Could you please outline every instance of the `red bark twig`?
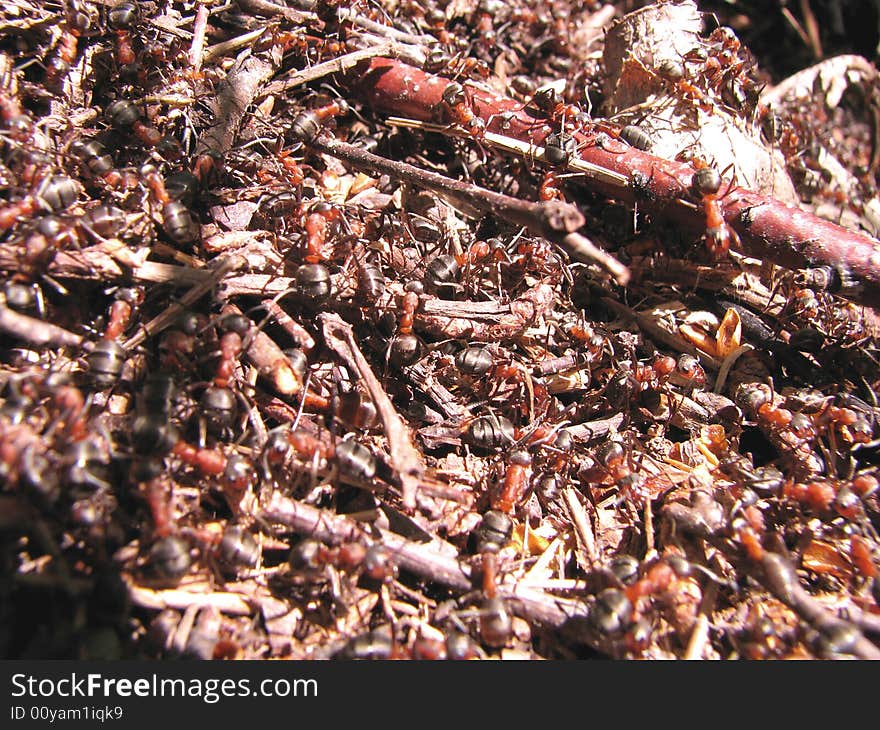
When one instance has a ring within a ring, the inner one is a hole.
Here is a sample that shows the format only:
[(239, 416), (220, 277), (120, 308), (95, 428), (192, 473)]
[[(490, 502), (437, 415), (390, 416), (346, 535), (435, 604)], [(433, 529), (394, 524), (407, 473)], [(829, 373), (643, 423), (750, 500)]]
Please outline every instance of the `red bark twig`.
[[(880, 306), (880, 243), (869, 237), (846, 229), (765, 195), (737, 186), (727, 187), (726, 192), (720, 202), (724, 219), (739, 234), (744, 252), (788, 268), (822, 265), (835, 267), (844, 279), (853, 278), (858, 284), (839, 293), (869, 306)], [(575, 132), (581, 160), (625, 176), (628, 183), (620, 184), (609, 178), (585, 176), (584, 184), (597, 193), (639, 206), (655, 214), (671, 218), (697, 230), (706, 229), (705, 214), (690, 189), (694, 168), (686, 164), (657, 157), (608, 137), (595, 127)], [(394, 59), (376, 58), (358, 67), (346, 77), (349, 88), (377, 110), (431, 122), (443, 121), (442, 93), (451, 80), (424, 72)], [(530, 116), (519, 102), (473, 84), (467, 84), (470, 102), (475, 113), (485, 122), (487, 131), (539, 145), (552, 130), (550, 125)]]

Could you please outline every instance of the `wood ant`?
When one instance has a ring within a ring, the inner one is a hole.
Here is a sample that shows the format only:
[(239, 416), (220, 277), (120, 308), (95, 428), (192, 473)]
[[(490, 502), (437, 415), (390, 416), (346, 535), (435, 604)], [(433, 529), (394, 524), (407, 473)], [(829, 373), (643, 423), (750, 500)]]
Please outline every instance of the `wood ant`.
[(92, 138), (87, 140), (77, 139), (70, 146), (70, 152), (79, 162), (88, 174), (101, 180), (109, 187), (114, 190), (135, 189), (140, 183), (138, 176), (128, 171), (122, 171), (116, 168), (114, 161), (106, 147), (96, 139)]
[(481, 139), (485, 132), (485, 123), (475, 112), (464, 86), (457, 82), (451, 82), (444, 88), (441, 98), (441, 107), (452, 123), (460, 126), (473, 138), (477, 140)]
[(293, 451), (303, 461), (315, 462), (319, 460), (329, 464), (334, 464), (339, 475), (356, 484), (370, 483), (377, 473), (377, 465), (375, 457), (369, 449), (351, 438), (346, 438), (335, 444), (322, 440), (301, 429), (279, 427), (270, 433), (262, 452), (261, 461), (265, 473), (271, 478), (273, 471), (283, 465), (290, 457)]
[(498, 595), (497, 584), (497, 552), (509, 543), (514, 525), (506, 510), (492, 509), (484, 514), (482, 521), (473, 531), (472, 536), (475, 548), (481, 559), (483, 603), (480, 613), (480, 635), (486, 645), (493, 647), (504, 647), (512, 633), (512, 622), (511, 615), (505, 601)]
[(424, 292), (421, 282), (411, 281), (405, 285), (405, 290), (399, 301), (400, 316), (396, 333), (390, 342), (388, 354), (389, 361), (399, 367), (411, 365), (420, 359), (422, 355), (422, 343), (413, 331), (416, 312), (420, 304), (420, 293)]
[(46, 65), (44, 81), (48, 89), (59, 90), (78, 54), (79, 38), (91, 30), (96, 18), (85, 9), (72, 1), (65, 13), (65, 18), (60, 26), (61, 34), (54, 54)]
[(640, 501), (645, 495), (646, 478), (634, 469), (632, 461), (632, 453), (627, 445), (619, 441), (607, 441), (598, 448), (595, 453), (595, 460), (593, 465), (581, 470), (581, 478), (593, 483), (598, 483), (608, 478), (618, 489), (619, 493), (618, 500), (629, 499)]
[(180, 245), (191, 244), (198, 240), (200, 232), (199, 228), (190, 211), (182, 202), (172, 199), (167, 190), (164, 179), (155, 168), (148, 167), (144, 177), (154, 199), (161, 207), (163, 227), (171, 240)]
[(129, 326), (136, 308), (143, 302), (144, 294), (142, 289), (119, 288), (109, 311), (109, 318), (102, 337), (86, 357), (90, 382), (99, 390), (109, 389), (119, 380), (128, 354), (118, 341)]
[(348, 113), (349, 107), (346, 101), (340, 98), (320, 107), (300, 112), (294, 119), (290, 128), (291, 133), (302, 142), (307, 144), (313, 141), (327, 121), (334, 117), (342, 116)]
[(156, 147), (163, 139), (162, 133), (157, 129), (143, 122), (143, 114), (131, 101), (120, 99), (111, 103), (105, 110), (105, 115), (111, 126), (118, 130), (131, 133), (147, 147)]
[(321, 576), (328, 566), (350, 572), (358, 571), (372, 581), (379, 583), (389, 583), (396, 579), (398, 574), (398, 567), (387, 547), (379, 543), (374, 543), (367, 547), (358, 542), (349, 542), (333, 547), (329, 547), (314, 539), (306, 538), (298, 543), (291, 551), (289, 559), (290, 567), (296, 575), (313, 579)]
[[(565, 168), (577, 152), (577, 142), (573, 136), (565, 132), (552, 132), (544, 138), (544, 161), (554, 167)], [(562, 175), (556, 170), (549, 170), (541, 180), (541, 184), (538, 190), (538, 200), (559, 200), (564, 201), (565, 197), (562, 192)]]
[(668, 58), (657, 67), (657, 74), (683, 99), (695, 102), (704, 111), (709, 112), (714, 108), (705, 93), (685, 78), (685, 66), (679, 62)]
[(135, 3), (126, 0), (111, 7), (107, 15), (107, 23), (116, 36), (116, 58), (119, 65), (123, 67), (130, 66), (136, 62), (136, 56), (132, 44), (131, 33), (140, 20), (139, 9)]
[(333, 253), (332, 248), (328, 244), (332, 226), (343, 220), (342, 212), (340, 208), (324, 201), (317, 201), (304, 209), (302, 223), (306, 236), (306, 240), (304, 261), (309, 264), (316, 264), (330, 260)]
[(512, 513), (522, 500), (528, 487), (531, 475), (532, 456), (526, 449), (514, 449), (507, 456), (507, 465), (503, 482), (499, 491), (492, 501), (492, 508), (505, 513)]
[(540, 118), (559, 126), (561, 131), (564, 131), (566, 123), (572, 123), (576, 128), (585, 126), (589, 121), (589, 116), (576, 104), (566, 103), (561, 95), (554, 86), (548, 85), (537, 90), (531, 100), (532, 107)]
[(58, 212), (72, 205), (79, 196), (81, 189), (78, 183), (71, 178), (63, 175), (53, 175), (43, 179), (34, 190), (32, 194), (26, 196), (18, 202), (10, 204), (0, 210), (0, 231), (5, 231), (11, 228), (23, 218), (29, 217), (40, 211)]
[(14, 142), (24, 143), (33, 136), (33, 122), (30, 116), (23, 111), (18, 99), (6, 91), (0, 89), (0, 120), (3, 128)]
[(720, 201), (724, 197), (718, 193), (722, 184), (722, 178), (716, 170), (702, 163), (698, 163), (698, 168), (692, 178), (692, 188), (700, 197), (706, 219), (706, 229), (704, 235), (710, 254), (717, 259), (726, 255), (732, 245), (737, 245), (739, 240), (737, 234), (727, 223), (724, 218)]

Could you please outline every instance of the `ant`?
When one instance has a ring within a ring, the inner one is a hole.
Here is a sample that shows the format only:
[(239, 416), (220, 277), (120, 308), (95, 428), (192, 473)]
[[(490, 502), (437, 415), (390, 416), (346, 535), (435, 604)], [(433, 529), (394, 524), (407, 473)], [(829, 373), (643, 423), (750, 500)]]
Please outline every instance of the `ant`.
[(598, 448), (595, 453), (595, 460), (593, 465), (581, 471), (581, 478), (593, 483), (599, 482), (608, 479), (617, 487), (619, 493), (618, 501), (628, 498), (641, 499), (644, 495), (644, 490), (646, 479), (633, 468), (631, 449), (621, 441), (607, 441)]
[(388, 353), (388, 357), (391, 362), (399, 367), (411, 365), (420, 359), (422, 355), (422, 345), (420, 340), (413, 332), (416, 311), (420, 304), (420, 295), (425, 290), (420, 281), (411, 281), (406, 284), (398, 305), (401, 312), (398, 324), (397, 332), (391, 340)]
[(706, 219), (706, 228), (704, 236), (710, 253), (714, 258), (719, 259), (727, 253), (732, 245), (737, 245), (739, 240), (737, 234), (725, 221), (720, 203), (722, 196), (718, 194), (722, 184), (722, 178), (715, 169), (708, 166), (700, 160), (697, 164), (697, 169), (692, 178), (692, 188), (700, 197)]
[(422, 68), (426, 71), (448, 76), (454, 79), (464, 77), (469, 78), (484, 79), (488, 78), (491, 72), (486, 62), (480, 59), (465, 56), (460, 53), (453, 56), (439, 44), (434, 44), (428, 50)]
[(480, 556), (482, 571), (482, 589), (484, 600), (480, 616), (480, 634), (485, 644), (494, 647), (504, 647), (512, 633), (511, 615), (505, 601), (498, 595), (497, 584), (497, 553), (509, 543), (513, 529), (513, 523), (506, 510), (492, 509), (485, 513), (481, 522), (473, 531), (472, 537), (476, 551)]
[(485, 132), (485, 122), (475, 112), (465, 87), (457, 82), (451, 82), (444, 88), (441, 98), (441, 103), (444, 113), (448, 115), (452, 123), (459, 125), (474, 139), (480, 140)]
[(659, 64), (656, 70), (657, 75), (673, 89), (682, 99), (696, 102), (700, 109), (707, 112), (712, 112), (713, 106), (705, 93), (685, 78), (685, 66), (679, 62), (671, 59), (667, 59)]
[(162, 133), (157, 129), (143, 122), (143, 114), (131, 101), (120, 99), (110, 104), (105, 110), (105, 116), (113, 128), (125, 132), (130, 132), (142, 142), (146, 147), (156, 147), (163, 139)]
[(32, 137), (34, 128), (33, 121), (29, 115), (24, 112), (17, 98), (6, 91), (0, 89), (0, 121), (4, 130), (8, 132), (10, 138), (15, 142), (24, 143)]
[[(497, 362), (488, 348), (475, 346), (466, 348), (457, 354), (454, 361), (457, 369), (464, 376), (463, 383), (470, 388), (487, 393), (488, 398), (498, 397), (500, 391), (504, 389), (500, 395), (508, 401), (512, 388), (505, 388), (506, 384), (521, 389), (526, 389), (526, 375), (523, 367), (514, 361), (503, 362)], [(534, 382), (533, 389), (544, 387)]]
[(14, 226), (23, 218), (29, 217), (40, 211), (52, 212), (58, 212), (69, 207), (78, 199), (81, 189), (79, 184), (73, 179), (63, 175), (54, 175), (45, 178), (39, 183), (32, 193), (15, 203), (10, 204), (0, 210), (0, 231), (6, 231)]
[(308, 538), (301, 541), (290, 551), (289, 563), (291, 568), (297, 576), (311, 578), (320, 577), (326, 568), (331, 566), (335, 568), (351, 572), (358, 571), (369, 579), (378, 583), (389, 583), (397, 578), (398, 568), (389, 549), (380, 543), (374, 543), (367, 547), (358, 542), (348, 542), (335, 547), (329, 547), (314, 539)]
[(44, 81), (47, 89), (59, 90), (63, 81), (77, 57), (79, 48), (79, 38), (89, 32), (92, 28), (96, 18), (85, 8), (72, 1), (66, 9), (65, 18), (60, 25), (61, 34), (54, 54), (46, 65)]
[(492, 508), (507, 514), (512, 513), (522, 500), (528, 487), (531, 475), (532, 456), (526, 449), (514, 449), (507, 456), (507, 464), (504, 479), (497, 495), (492, 499)]
[(280, 427), (270, 432), (262, 452), (261, 461), (265, 472), (271, 479), (272, 469), (281, 466), (294, 451), (300, 459), (307, 461), (321, 460), (326, 463), (334, 463), (339, 474), (348, 480), (357, 483), (368, 483), (376, 476), (377, 466), (375, 457), (370, 450), (353, 439), (346, 438), (335, 445), (322, 440), (300, 429)]
[(561, 95), (554, 86), (550, 85), (538, 89), (533, 96), (531, 101), (532, 107), (540, 118), (560, 127), (563, 133), (566, 123), (571, 123), (577, 128), (582, 128), (589, 123), (589, 116), (576, 104), (566, 103)]
[(140, 20), (139, 8), (135, 3), (125, 0), (109, 8), (107, 16), (107, 23), (116, 36), (116, 57), (118, 64), (122, 67), (130, 66), (136, 62), (136, 56), (132, 44), (131, 33)]
[(317, 201), (303, 210), (303, 218), (302, 223), (306, 236), (305, 252), (304, 261), (308, 264), (317, 264), (329, 260), (332, 256), (332, 248), (329, 248), (327, 242), (331, 232), (331, 226), (343, 220), (341, 209), (325, 201)]
[(114, 190), (130, 190), (136, 188), (140, 183), (138, 176), (129, 171), (122, 171), (116, 168), (114, 161), (106, 147), (95, 138), (86, 140), (78, 139), (73, 142), (69, 149), (71, 154), (76, 158), (87, 173), (101, 180), (109, 187)]
[(349, 110), (349, 104), (343, 99), (339, 98), (325, 105), (301, 112), (296, 116), (291, 124), (290, 130), (297, 139), (306, 144), (313, 141), (329, 119), (347, 114)]
[(98, 390), (106, 390), (113, 386), (120, 378), (127, 356), (126, 352), (118, 341), (129, 325), (137, 306), (143, 303), (144, 293), (142, 289), (128, 288), (121, 288), (116, 291), (114, 300), (110, 307), (108, 321), (102, 337), (86, 357), (90, 381)]

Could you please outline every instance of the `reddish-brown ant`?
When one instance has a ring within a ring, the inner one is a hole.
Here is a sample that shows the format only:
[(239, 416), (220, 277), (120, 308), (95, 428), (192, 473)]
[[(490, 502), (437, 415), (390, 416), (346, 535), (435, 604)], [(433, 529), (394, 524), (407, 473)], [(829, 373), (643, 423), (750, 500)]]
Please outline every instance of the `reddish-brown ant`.
[(80, 192), (80, 185), (71, 178), (61, 175), (54, 175), (43, 179), (33, 192), (17, 202), (8, 205), (0, 210), (0, 232), (11, 228), (23, 218), (27, 218), (42, 210), (50, 212), (58, 212), (72, 205), (79, 196)]
[(350, 542), (334, 547), (329, 547), (316, 540), (306, 539), (296, 545), (290, 553), (289, 564), (296, 575), (313, 578), (321, 575), (328, 566), (351, 572), (358, 571), (371, 580), (381, 583), (388, 583), (396, 579), (398, 572), (397, 565), (388, 549), (380, 543), (375, 543), (367, 547), (358, 542)]
[(485, 122), (476, 114), (470, 101), (465, 87), (457, 82), (451, 82), (444, 89), (442, 93), (442, 108), (452, 123), (459, 125), (475, 139), (481, 139), (485, 131)]
[(416, 312), (420, 304), (420, 294), (421, 286), (419, 282), (409, 282), (404, 289), (406, 289), (399, 302), (400, 315), (397, 332), (392, 339), (389, 348), (389, 358), (394, 365), (403, 366), (414, 364), (421, 356), (422, 352), (421, 342), (413, 331)]
[(660, 63), (655, 72), (683, 99), (695, 102), (704, 111), (711, 111), (713, 107), (711, 102), (703, 91), (685, 78), (685, 66), (679, 62), (669, 59)]
[(136, 188), (140, 182), (138, 176), (131, 172), (117, 169), (107, 148), (95, 138), (86, 140), (78, 139), (70, 145), (70, 153), (75, 156), (82, 166), (89, 174), (102, 180), (106, 185), (115, 190), (130, 189)]
[(331, 259), (333, 252), (328, 243), (331, 233), (331, 227), (343, 219), (341, 209), (323, 201), (319, 201), (304, 208), (302, 225), (306, 234), (305, 255), (303, 260), (308, 264), (317, 264)]
[(522, 500), (528, 487), (531, 474), (532, 457), (526, 449), (515, 449), (507, 456), (507, 465), (503, 482), (499, 492), (492, 501), (492, 508), (505, 513), (512, 513)]
[(145, 178), (154, 199), (161, 206), (163, 226), (167, 234), (177, 244), (190, 244), (197, 240), (200, 232), (199, 227), (188, 208), (182, 202), (172, 199), (166, 188), (165, 181), (156, 169), (148, 169)]
[(700, 197), (706, 219), (706, 230), (704, 235), (710, 254), (716, 258), (721, 258), (728, 252), (731, 246), (738, 244), (738, 237), (734, 230), (729, 226), (724, 218), (720, 201), (723, 196), (719, 194), (722, 183), (721, 177), (716, 170), (702, 163), (698, 163), (698, 168), (692, 178), (692, 186), (694, 190)]
[(116, 34), (116, 55), (117, 61), (121, 67), (129, 66), (135, 63), (136, 58), (131, 39), (131, 31), (139, 21), (139, 15), (138, 6), (134, 3), (126, 0), (115, 5), (109, 9), (107, 17), (108, 26)]
[(349, 110), (348, 104), (342, 99), (337, 99), (323, 106), (301, 112), (293, 120), (290, 130), (299, 140), (307, 144), (315, 139), (324, 124), (333, 117), (345, 115)]
[(162, 133), (157, 129), (143, 122), (143, 116), (140, 110), (130, 101), (123, 99), (118, 99), (105, 108), (105, 116), (112, 126), (116, 129), (134, 134), (146, 147), (156, 147), (163, 139)]
[(480, 614), (480, 634), (485, 644), (494, 647), (501, 647), (506, 644), (512, 633), (511, 615), (504, 600), (498, 595), (497, 584), (497, 552), (509, 542), (513, 529), (513, 522), (506, 512), (493, 509), (485, 513), (482, 521), (473, 532), (474, 546), (481, 559), (482, 573), (482, 589), (484, 601)]
[(46, 88), (58, 91), (64, 79), (78, 55), (79, 38), (91, 29), (96, 19), (84, 8), (73, 3), (66, 9), (65, 18), (60, 27), (61, 33), (55, 53), (46, 65), (45, 80)]
[(89, 379), (95, 387), (102, 390), (112, 387), (120, 377), (127, 357), (126, 353), (118, 341), (128, 327), (137, 306), (143, 302), (144, 292), (139, 289), (123, 288), (118, 290), (109, 311), (109, 318), (102, 337), (86, 357), (89, 371)]

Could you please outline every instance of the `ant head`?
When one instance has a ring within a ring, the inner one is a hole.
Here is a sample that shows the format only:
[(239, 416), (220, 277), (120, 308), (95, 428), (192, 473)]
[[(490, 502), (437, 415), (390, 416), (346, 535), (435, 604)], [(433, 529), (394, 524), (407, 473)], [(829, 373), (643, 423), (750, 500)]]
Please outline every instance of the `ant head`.
[(714, 195), (719, 191), (722, 182), (720, 174), (714, 168), (708, 167), (702, 167), (694, 173), (692, 180), (692, 186), (695, 192), (700, 195)]

